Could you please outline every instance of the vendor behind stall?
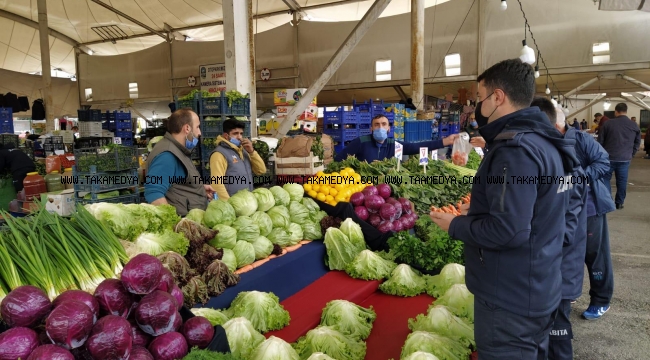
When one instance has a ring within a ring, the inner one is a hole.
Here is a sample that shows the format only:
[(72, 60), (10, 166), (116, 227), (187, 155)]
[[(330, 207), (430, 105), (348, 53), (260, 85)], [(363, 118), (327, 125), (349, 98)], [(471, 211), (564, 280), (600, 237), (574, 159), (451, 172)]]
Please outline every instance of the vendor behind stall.
[(24, 152), (19, 149), (18, 150), (12, 142), (4, 145), (2, 149), (0, 149), (0, 172), (4, 172), (8, 169), (12, 176), (14, 187), (17, 193), (23, 189), (23, 181), (27, 174), (36, 170), (34, 162)]
[[(387, 135), (390, 130), (390, 125), (388, 119), (382, 115), (377, 115), (372, 120), (371, 125), (372, 135), (365, 135), (351, 141), (340, 153), (336, 155), (335, 161), (340, 161), (344, 160), (351, 154), (361, 161), (366, 161), (369, 163), (376, 160), (382, 161), (387, 158), (393, 158), (395, 150), (395, 143), (394, 139), (388, 139)], [(452, 145), (454, 141), (460, 135), (454, 134), (441, 140), (426, 141), (414, 143), (403, 142), (403, 155), (415, 155), (419, 153), (421, 147), (427, 147), (430, 151)]]

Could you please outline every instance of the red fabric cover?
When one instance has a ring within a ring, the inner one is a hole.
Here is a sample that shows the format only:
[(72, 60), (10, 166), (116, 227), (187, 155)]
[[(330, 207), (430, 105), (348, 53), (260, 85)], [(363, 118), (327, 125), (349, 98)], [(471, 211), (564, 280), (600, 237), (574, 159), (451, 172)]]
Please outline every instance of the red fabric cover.
[(354, 279), (341, 271), (331, 271), (294, 295), (281, 302), (284, 307), (289, 313), (291, 318), (289, 326), (280, 330), (266, 333), (265, 337), (276, 336), (290, 343), (295, 341), (312, 329), (319, 325), (322, 311), (329, 301), (341, 299), (350, 301), (359, 304), (375, 293), (379, 285), (379, 281), (367, 281)]

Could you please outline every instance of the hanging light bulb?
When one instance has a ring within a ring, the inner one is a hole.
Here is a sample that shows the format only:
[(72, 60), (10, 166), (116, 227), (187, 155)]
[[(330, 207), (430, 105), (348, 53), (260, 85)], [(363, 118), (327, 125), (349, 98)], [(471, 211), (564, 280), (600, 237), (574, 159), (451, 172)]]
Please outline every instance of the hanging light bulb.
[(535, 72), (534, 74), (535, 78), (539, 78), (540, 76), (539, 70), (539, 66), (537, 64), (535, 67)]
[(548, 96), (551, 92), (551, 91), (547, 83), (545, 92)]
[(570, 112), (568, 106), (565, 105), (562, 109), (562, 110), (566, 117), (567, 116), (568, 116)]
[(557, 108), (558, 106), (557, 100), (554, 98), (552, 98), (551, 101), (554, 107)]
[(610, 109), (611, 104), (609, 100), (610, 99), (607, 99), (604, 104), (603, 107), (605, 111), (609, 110), (609, 107)]
[(520, 53), (520, 58), (522, 62), (527, 63), (531, 65), (535, 63), (536, 62), (534, 50), (528, 46), (527, 47), (526, 40), (522, 40), (523, 47)]
[(500, 7), (502, 11), (508, 10), (507, 9), (508, 6), (506, 0), (501, 0), (501, 4)]

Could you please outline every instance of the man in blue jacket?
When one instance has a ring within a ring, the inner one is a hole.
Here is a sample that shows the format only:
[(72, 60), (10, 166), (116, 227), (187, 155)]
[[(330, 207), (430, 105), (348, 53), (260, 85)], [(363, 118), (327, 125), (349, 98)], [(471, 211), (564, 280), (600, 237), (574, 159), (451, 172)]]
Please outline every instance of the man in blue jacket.
[(490, 149), (477, 172), (477, 182), (473, 184), (471, 208), (465, 217), (431, 212), (430, 217), (453, 238), (463, 241), (465, 245), (466, 285), (475, 297), (475, 340), (480, 360), (547, 359), (549, 335), (561, 298), (561, 261), (566, 221), (565, 214), (571, 192), (567, 181), (577, 164), (574, 147), (575, 141), (564, 139), (558, 131), (552, 127), (546, 115), (536, 107), (530, 108), (535, 92), (534, 68), (518, 59), (501, 61), (478, 77), (482, 114), (488, 117), (488, 123), (479, 130)]
[[(572, 337), (572, 328), (570, 320), (571, 302), (582, 294), (582, 287), (584, 274), (583, 261), (585, 255), (587, 238), (587, 213), (586, 209), (587, 189), (587, 179), (583, 168), (578, 165), (573, 174), (575, 180), (566, 212), (566, 231), (562, 251), (562, 262), (561, 266), (562, 278), (562, 297), (549, 339), (549, 360), (573, 360)], [(579, 161), (590, 164), (593, 158), (594, 162), (601, 161), (603, 165), (607, 165), (607, 161), (599, 160), (599, 154), (591, 151), (591, 146), (587, 146), (588, 139), (597, 144), (591, 135), (586, 139), (585, 134), (566, 124), (565, 116), (561, 108), (556, 108), (551, 101), (545, 98), (539, 97), (534, 100), (530, 107), (536, 106), (547, 115), (552, 125), (567, 139), (576, 140), (575, 150)]]
[[(395, 149), (395, 140), (387, 137), (390, 127), (388, 119), (382, 115), (378, 115), (373, 118), (371, 123), (372, 135), (365, 135), (353, 140), (344, 148), (342, 152), (336, 155), (335, 161), (341, 161), (352, 155), (361, 161), (371, 162), (377, 160), (381, 161), (385, 159), (394, 157)], [(427, 147), (430, 151), (452, 145), (454, 141), (460, 135), (454, 134), (441, 140), (426, 141), (414, 143), (403, 142), (403, 155), (414, 155), (419, 154), (420, 147)]]

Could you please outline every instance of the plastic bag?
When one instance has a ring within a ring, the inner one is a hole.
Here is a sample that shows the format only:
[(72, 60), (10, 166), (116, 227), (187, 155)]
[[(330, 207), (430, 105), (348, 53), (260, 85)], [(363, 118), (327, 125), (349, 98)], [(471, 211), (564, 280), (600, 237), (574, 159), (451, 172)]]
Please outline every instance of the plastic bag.
[(61, 166), (62, 168), (61, 160), (58, 155), (51, 155), (46, 157), (46, 173), (49, 174), (53, 171), (57, 171), (61, 174)]
[(452, 154), (452, 160), (453, 164), (460, 166), (465, 166), (468, 161), (469, 152), (473, 149), (472, 148), (471, 144), (466, 140), (459, 136), (453, 143)]

